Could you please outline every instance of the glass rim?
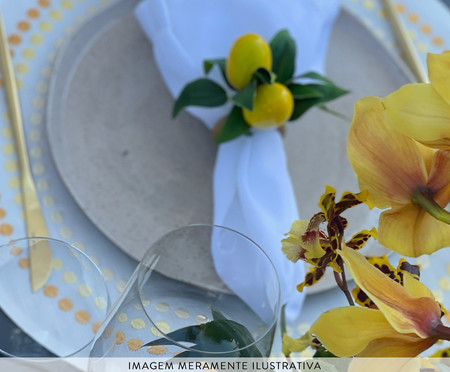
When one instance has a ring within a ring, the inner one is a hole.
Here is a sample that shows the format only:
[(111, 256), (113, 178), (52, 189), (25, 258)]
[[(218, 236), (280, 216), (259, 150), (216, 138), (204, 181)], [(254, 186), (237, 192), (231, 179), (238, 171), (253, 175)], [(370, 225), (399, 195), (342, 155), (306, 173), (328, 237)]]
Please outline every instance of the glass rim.
[(175, 345), (187, 350), (208, 355), (223, 356), (241, 351), (256, 345), (258, 342), (266, 337), (278, 321), (278, 315), (274, 316), (272, 322), (267, 325), (267, 329), (256, 339), (252, 343), (245, 346), (231, 351), (205, 351), (187, 346), (167, 336), (167, 334), (156, 325), (151, 316), (147, 311), (143, 301), (141, 290), (143, 284), (142, 281), (143, 275), (151, 268), (143, 263), (150, 253), (151, 247), (170, 235), (179, 231), (199, 227), (204, 227), (213, 229), (216, 228), (236, 234), (248, 241), (260, 251), (269, 263), (272, 268), (275, 275), (277, 292), (276, 304), (274, 308), (274, 314), (279, 314), (281, 307), (281, 285), (278, 273), (273, 262), (261, 246), (252, 239), (238, 231), (228, 227), (219, 225), (204, 223), (195, 223), (176, 228), (169, 231), (153, 242), (140, 261), (136, 271), (136, 276), (138, 291), (138, 297), (143, 310), (149, 320), (159, 333), (166, 339), (170, 341)]
[[(97, 264), (84, 252), (75, 246), (63, 240), (49, 237), (35, 236), (37, 237), (26, 237), (9, 240), (8, 242), (0, 245), (0, 249), (5, 247), (9, 247), (15, 244), (30, 241), (34, 239), (37, 240), (45, 240), (54, 242), (64, 246), (73, 250), (82, 256), (92, 265), (94, 269), (100, 276), (103, 280), (103, 284), (105, 289), (106, 297), (106, 317), (111, 309), (111, 302), (109, 293), (104, 276)], [(92, 344), (96, 337), (96, 333), (94, 333), (91, 339), (81, 347), (67, 355), (58, 356), (58, 358), (68, 358), (72, 357), (83, 350), (87, 348)], [(6, 351), (0, 348), (0, 352), (5, 354), (8, 357), (13, 357), (17, 359), (23, 359), (25, 360), (31, 358), (26, 356), (17, 356)], [(40, 357), (42, 363), (48, 359), (52, 359), (52, 357)], [(54, 353), (49, 350), (43, 345), (49, 352)], [(35, 339), (29, 335), (33, 340)], [(11, 321), (16, 324), (12, 319)]]

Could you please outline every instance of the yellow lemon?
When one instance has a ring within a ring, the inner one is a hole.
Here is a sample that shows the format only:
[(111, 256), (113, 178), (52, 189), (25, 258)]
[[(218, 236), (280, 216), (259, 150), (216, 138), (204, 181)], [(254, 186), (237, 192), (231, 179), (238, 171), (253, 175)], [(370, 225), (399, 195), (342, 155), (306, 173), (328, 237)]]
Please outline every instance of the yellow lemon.
[(256, 34), (246, 34), (239, 38), (233, 45), (226, 63), (226, 76), (232, 86), (237, 89), (242, 89), (249, 83), (254, 72), (261, 67), (271, 70), (272, 66), (272, 53), (270, 48), (266, 41), (263, 38)]
[(259, 129), (267, 129), (280, 126), (290, 118), (293, 112), (294, 106), (294, 99), (292, 94), (288, 88), (285, 85), (278, 83), (272, 84), (263, 84), (258, 86), (256, 92), (253, 110), (243, 109), (243, 115), (246, 122), (250, 125)]

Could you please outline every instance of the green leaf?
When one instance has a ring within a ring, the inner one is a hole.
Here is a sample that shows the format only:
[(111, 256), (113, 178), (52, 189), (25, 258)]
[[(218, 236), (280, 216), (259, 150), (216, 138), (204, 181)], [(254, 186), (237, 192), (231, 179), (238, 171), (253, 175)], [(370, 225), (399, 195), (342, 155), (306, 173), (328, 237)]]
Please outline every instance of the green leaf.
[(226, 63), (226, 59), (225, 58), (222, 58), (218, 59), (214, 59), (204, 60), (203, 65), (205, 75), (206, 74), (208, 74), (213, 67), (214, 65), (218, 65), (221, 71), (224, 72), (225, 70)]
[(288, 87), (293, 95), (294, 99), (300, 99), (319, 98), (323, 97), (323, 93), (312, 85), (294, 84), (290, 84)]
[(219, 58), (221, 59), (216, 59), (204, 60), (203, 64), (204, 72), (205, 74), (209, 74), (214, 65), (218, 66), (221, 72), (223, 78), (229, 88), (233, 90), (236, 90), (229, 82), (226, 75), (226, 59), (224, 58)]
[(246, 348), (238, 353), (240, 357), (260, 357), (262, 356), (259, 350), (255, 345), (249, 346), (255, 342), (251, 334), (246, 327), (234, 321), (226, 319), (220, 319), (222, 320), (213, 321), (202, 325), (203, 328), (199, 338), (200, 340), (204, 334), (206, 340), (212, 341), (222, 346), (227, 341), (235, 346), (235, 349)]
[(225, 90), (217, 83), (209, 79), (201, 78), (186, 85), (183, 89), (175, 103), (173, 110), (173, 117), (176, 117), (181, 110), (188, 106), (195, 106), (214, 107), (224, 105), (227, 101), (227, 95)]
[(341, 119), (345, 121), (350, 122), (352, 118), (345, 115), (341, 113), (336, 111), (329, 108), (325, 105), (318, 105), (318, 108), (325, 112), (326, 112)]
[[(199, 350), (198, 352), (192, 351), (188, 351), (183, 355), (194, 356), (200, 356), (202, 351), (213, 352), (223, 352), (227, 351), (231, 352), (238, 349), (244, 349), (236, 353), (239, 357), (260, 357), (262, 356), (258, 348), (253, 344), (254, 340), (250, 332), (242, 325), (234, 321), (224, 318), (220, 312), (215, 311), (215, 315), (218, 319), (199, 325), (185, 327), (172, 332), (166, 336), (177, 342), (188, 342), (194, 344), (191, 348)], [(143, 346), (168, 345), (174, 344), (173, 342), (165, 338), (161, 338), (148, 343)]]
[(336, 356), (326, 349), (321, 345), (317, 350), (313, 357), (316, 358), (328, 358), (328, 357), (332, 358), (336, 358)]
[(239, 91), (232, 97), (232, 101), (238, 106), (242, 108), (245, 108), (251, 111), (253, 110), (254, 98), (255, 100), (256, 92), (256, 82), (253, 78), (250, 83), (244, 88), (240, 91)]
[(330, 85), (335, 86), (335, 85), (331, 80), (320, 74), (316, 72), (309, 72), (305, 73), (296, 77), (297, 78), (309, 78), (315, 80), (320, 81), (326, 85)]
[(220, 320), (227, 319), (222, 313), (219, 309), (214, 306), (211, 306), (211, 310), (212, 316), (214, 320)]
[(281, 336), (282, 338), (284, 334), (287, 333), (286, 318), (286, 304), (284, 304), (283, 306), (282, 304), (280, 315), (280, 326)]
[[(196, 325), (194, 326), (189, 326), (179, 329), (167, 334), (166, 336), (171, 339), (175, 341), (195, 342), (198, 336), (201, 331), (200, 325)], [(173, 344), (173, 342), (168, 339), (162, 337), (162, 338), (157, 339), (148, 343), (142, 346), (168, 345)]]
[[(318, 91), (322, 94), (322, 97), (315, 98), (299, 99), (295, 99), (294, 104), (294, 110), (292, 115), (289, 120), (291, 121), (296, 119), (302, 115), (310, 108), (317, 105), (320, 105), (335, 99), (349, 92), (337, 86), (332, 83), (328, 83), (326, 84), (312, 84), (306, 85)], [(289, 90), (293, 84), (288, 85)]]
[(294, 73), (295, 67), (296, 46), (295, 42), (287, 30), (282, 30), (276, 34), (270, 43), (273, 59), (273, 64), (272, 71), (276, 73), (277, 77), (277, 82), (284, 83), (290, 79), (291, 79)]
[(272, 84), (276, 81), (277, 77), (277, 75), (271, 71), (268, 70), (262, 67), (260, 67), (254, 72), (253, 77), (253, 78), (257, 80), (258, 83), (268, 84)]
[(241, 108), (235, 105), (226, 120), (222, 129), (216, 139), (216, 143), (221, 143), (229, 141), (234, 139), (244, 134), (250, 134), (250, 127), (248, 123), (244, 119)]

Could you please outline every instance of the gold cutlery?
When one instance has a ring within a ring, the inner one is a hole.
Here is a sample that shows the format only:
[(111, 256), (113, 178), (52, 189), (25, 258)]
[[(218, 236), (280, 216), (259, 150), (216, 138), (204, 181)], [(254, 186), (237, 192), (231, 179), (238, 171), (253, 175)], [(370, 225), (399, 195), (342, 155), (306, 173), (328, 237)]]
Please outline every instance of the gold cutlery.
[(390, 21), (396, 36), (402, 49), (405, 61), (409, 66), (416, 77), (418, 82), (423, 83), (428, 83), (429, 81), (426, 69), (425, 68), (409, 35), (407, 30), (399, 16), (391, 0), (383, 0), (383, 1), (387, 16)]
[[(19, 162), (23, 204), (27, 235), (29, 237), (48, 237), (49, 235), (46, 223), (43, 215), (31, 172), (27, 149), (22, 116), (16, 80), (12, 64), (6, 32), (3, 20), (0, 14), (0, 57), (2, 69), (2, 75), (8, 106), (10, 120), (13, 130), (18, 158)], [(48, 242), (36, 240), (29, 248), (30, 272), (31, 283), (33, 292), (39, 290), (47, 281), (51, 273), (52, 255)]]

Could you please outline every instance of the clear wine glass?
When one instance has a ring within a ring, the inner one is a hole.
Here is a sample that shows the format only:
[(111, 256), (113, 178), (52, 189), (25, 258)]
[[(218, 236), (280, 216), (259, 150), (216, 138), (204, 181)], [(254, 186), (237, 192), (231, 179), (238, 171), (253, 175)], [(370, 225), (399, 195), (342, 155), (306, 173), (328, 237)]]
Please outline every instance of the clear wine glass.
[[(52, 238), (27, 238), (12, 241), (0, 247), (0, 356), (28, 358), (88, 356), (96, 332), (109, 311), (110, 303), (105, 280), (95, 263), (83, 252), (70, 244)], [(51, 251), (51, 266), (49, 276), (41, 288), (34, 292), (31, 288), (29, 250), (47, 244)]]
[(112, 309), (96, 337), (91, 353), (91, 370), (108, 370), (104, 364), (113, 357), (228, 357), (269, 357), (279, 313), (280, 299), (280, 286), (277, 273), (270, 259), (256, 243), (238, 232), (224, 227), (209, 225), (190, 225), (170, 232), (159, 239), (149, 248), (128, 283), (122, 295)]

